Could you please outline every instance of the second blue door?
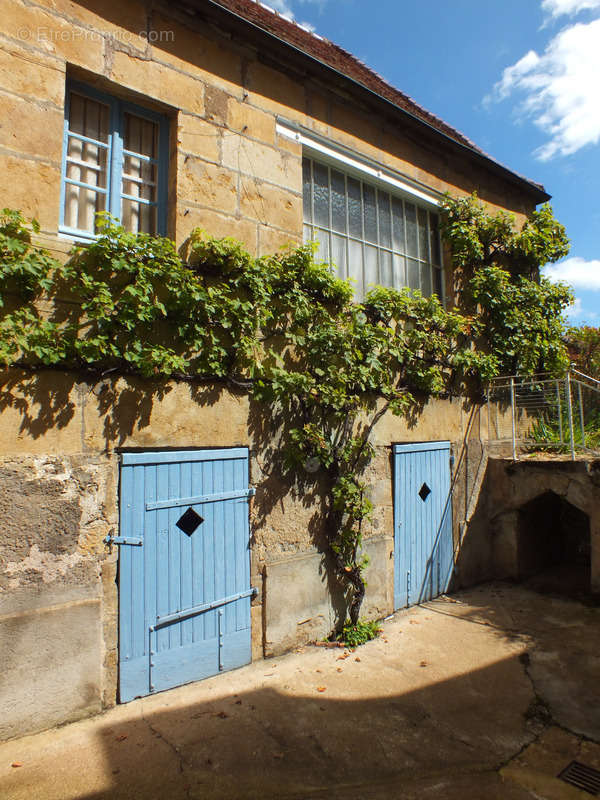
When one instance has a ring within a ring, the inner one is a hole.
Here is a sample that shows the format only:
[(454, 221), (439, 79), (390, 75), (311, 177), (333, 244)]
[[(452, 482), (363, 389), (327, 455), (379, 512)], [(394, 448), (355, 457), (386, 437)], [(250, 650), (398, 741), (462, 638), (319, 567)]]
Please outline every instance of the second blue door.
[(250, 585), (248, 502), (248, 451), (242, 447), (224, 450), (130, 453), (122, 455), (120, 534), (113, 542), (119, 546), (119, 691), (121, 702), (204, 678), (247, 663), (251, 660), (250, 605), (252, 591)]
[(394, 608), (398, 609), (417, 604), (434, 598), (448, 589), (454, 565), (453, 552), (451, 501), (450, 488), (450, 442), (427, 442), (423, 443), (394, 446), (394, 490), (395, 564)]

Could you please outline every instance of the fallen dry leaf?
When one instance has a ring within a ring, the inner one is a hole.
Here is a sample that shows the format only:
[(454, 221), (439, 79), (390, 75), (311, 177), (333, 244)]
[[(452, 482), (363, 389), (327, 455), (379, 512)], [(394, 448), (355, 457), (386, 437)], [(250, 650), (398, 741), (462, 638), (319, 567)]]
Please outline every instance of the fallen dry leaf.
[(11, 764), (11, 766), (14, 768), (18, 768), (23, 766), (23, 763), (21, 762), (16, 761)]
[(320, 692), (324, 692), (326, 691), (326, 687), (317, 687), (317, 691)]
[(349, 657), (347, 656), (350, 654), (345, 654), (338, 656), (336, 660), (344, 660)]
[(129, 735), (125, 734), (121, 734), (116, 737), (115, 736), (116, 741), (123, 741), (127, 739)]

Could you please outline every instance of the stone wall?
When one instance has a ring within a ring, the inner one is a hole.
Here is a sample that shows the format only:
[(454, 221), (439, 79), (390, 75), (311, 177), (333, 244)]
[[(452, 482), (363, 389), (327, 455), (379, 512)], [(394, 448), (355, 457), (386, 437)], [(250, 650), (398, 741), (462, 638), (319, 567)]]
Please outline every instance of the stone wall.
[(253, 253), (269, 253), (289, 242), (300, 242), (302, 234), (301, 145), (276, 134), (277, 117), (302, 125), (435, 190), (464, 194), (476, 191), (490, 206), (512, 210), (522, 220), (533, 208), (532, 202), (510, 183), (463, 158), (431, 147), (398, 124), (374, 116), (373, 110), (314, 79), (300, 80), (282, 65), (266, 64), (262, 54), (210, 25), (194, 25), (192, 18), (152, 11), (152, 3), (134, 0), (116, 4), (110, 0), (3, 0), (3, 33), (0, 42), (0, 113), (12, 123), (0, 127), (0, 192), (4, 203), (40, 220), (45, 244), (60, 253), (69, 249), (70, 241), (57, 237), (66, 76), (78, 78), (111, 94), (166, 113), (170, 121), (169, 235), (182, 245), (192, 228), (201, 227), (218, 236), (229, 235), (241, 239)]
[[(0, 646), (5, 657), (0, 698), (0, 736), (9, 737), (80, 717), (115, 702), (117, 675), (117, 557), (102, 542), (118, 525), (118, 449), (247, 446), (251, 451), (251, 481), (258, 489), (252, 512), (252, 583), (260, 589), (252, 611), (253, 657), (277, 653), (329, 632), (336, 615), (336, 589), (328, 584), (318, 544), (319, 493), (310, 498), (281, 479), (269, 452), (277, 435), (245, 397), (214, 390), (198, 391), (183, 385), (156, 387), (132, 380), (89, 386), (77, 376), (53, 372), (33, 376), (5, 373), (0, 393)], [(465, 156), (450, 155), (316, 78), (300, 78), (227, 32), (191, 20), (141, 0), (3, 0), (0, 51), (0, 190), (3, 204), (40, 219), (44, 246), (64, 256), (73, 242), (58, 234), (66, 77), (77, 78), (101, 90), (166, 114), (170, 123), (169, 234), (180, 246), (197, 225), (212, 234), (238, 237), (254, 253), (265, 254), (302, 237), (301, 145), (276, 135), (276, 119), (293, 121), (435, 190), (463, 195), (476, 190), (489, 205), (514, 211), (520, 220), (533, 209), (530, 198)], [(394, 442), (450, 439), (457, 463), (454, 504), (456, 546), (481, 486), (483, 449), (463, 402), (431, 401), (414, 425), (384, 417), (374, 434), (377, 456), (368, 476), (376, 511), (364, 545), (371, 556), (365, 613), (380, 617), (393, 609), (393, 514), (390, 446)]]
[(0, 460), (0, 648), (3, 654), (0, 726), (0, 738), (7, 738), (29, 730), (44, 728), (98, 711), (113, 699), (117, 649), (117, 609), (114, 585), (116, 570), (115, 557), (108, 556), (102, 538), (117, 527), (116, 480), (115, 458), (87, 454), (21, 455), (5, 456)]
[[(522, 511), (533, 501), (549, 492), (573, 506), (589, 518), (591, 557), (589, 593), (600, 594), (600, 475), (598, 462), (590, 459), (574, 461), (555, 458), (530, 458), (516, 462), (506, 458), (489, 458), (484, 482), (471, 518), (464, 532), (457, 567), (457, 578), (462, 585), (469, 585), (480, 580), (495, 578), (520, 580), (522, 571), (519, 554), (519, 537)], [(538, 523), (544, 525), (543, 516)]]
[[(118, 619), (117, 552), (104, 544), (105, 535), (118, 530), (119, 449), (137, 449), (246, 446), (250, 451), (250, 483), (257, 488), (251, 511), (251, 583), (260, 590), (252, 608), (253, 659), (276, 654), (329, 634), (343, 612), (339, 588), (328, 572), (319, 544), (322, 503), (318, 485), (297, 485), (282, 478), (278, 450), (279, 433), (246, 396), (213, 390), (199, 391), (183, 383), (161, 386), (121, 379), (93, 387), (72, 375), (49, 372), (33, 376), (12, 372), (1, 388), (0, 438), (5, 446), (0, 461), (0, 636), (5, 654), (0, 735), (6, 737), (77, 718), (115, 703), (117, 695), (117, 623)], [(434, 400), (425, 406), (418, 425), (386, 416), (375, 430), (376, 456), (366, 474), (375, 511), (365, 535), (365, 549), (370, 557), (364, 615), (379, 619), (393, 610), (394, 523), (391, 443), (441, 438), (440, 431), (452, 439), (455, 456), (472, 446), (462, 442), (471, 416), (462, 402)], [(455, 536), (458, 542), (460, 518), (477, 459), (463, 455), (456, 467), (455, 504)]]

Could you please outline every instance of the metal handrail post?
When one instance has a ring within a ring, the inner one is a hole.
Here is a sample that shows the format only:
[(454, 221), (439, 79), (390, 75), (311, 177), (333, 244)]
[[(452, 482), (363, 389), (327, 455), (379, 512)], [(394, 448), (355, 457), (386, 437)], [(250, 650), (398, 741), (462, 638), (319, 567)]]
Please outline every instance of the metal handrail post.
[(514, 379), (512, 376), (510, 379), (511, 403), (512, 441), (512, 445), (513, 461), (517, 461), (516, 442), (516, 420), (515, 397), (515, 386)]
[(575, 460), (575, 449), (573, 425), (572, 400), (571, 395), (571, 375), (568, 371), (565, 382), (567, 393), (567, 406), (569, 427), (571, 456), (572, 460)]
[(557, 379), (556, 384), (556, 388), (558, 408), (558, 423), (560, 443), (563, 444), (563, 436), (562, 413), (562, 406), (560, 392), (560, 383)]
[(581, 443), (582, 447), (585, 447), (585, 436), (584, 417), (584, 413), (582, 391), (582, 385), (580, 381), (577, 381), (578, 391), (579, 410), (581, 431)]

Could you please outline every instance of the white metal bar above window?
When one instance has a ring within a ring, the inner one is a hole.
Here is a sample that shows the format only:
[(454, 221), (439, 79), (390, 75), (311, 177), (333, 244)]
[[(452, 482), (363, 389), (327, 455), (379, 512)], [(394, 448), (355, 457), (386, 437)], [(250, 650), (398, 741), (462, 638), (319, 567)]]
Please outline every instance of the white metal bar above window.
[(327, 144), (320, 139), (303, 130), (302, 131), (277, 120), (276, 129), (277, 134), (300, 143), (305, 150), (305, 155), (316, 155), (321, 162), (325, 157), (333, 166), (337, 165), (346, 171), (351, 170), (358, 175), (367, 176), (371, 181), (380, 183), (388, 187), (416, 198), (434, 208), (438, 208), (440, 204), (440, 196), (414, 185), (382, 167), (370, 164), (358, 155), (354, 156), (337, 148), (333, 145)]

